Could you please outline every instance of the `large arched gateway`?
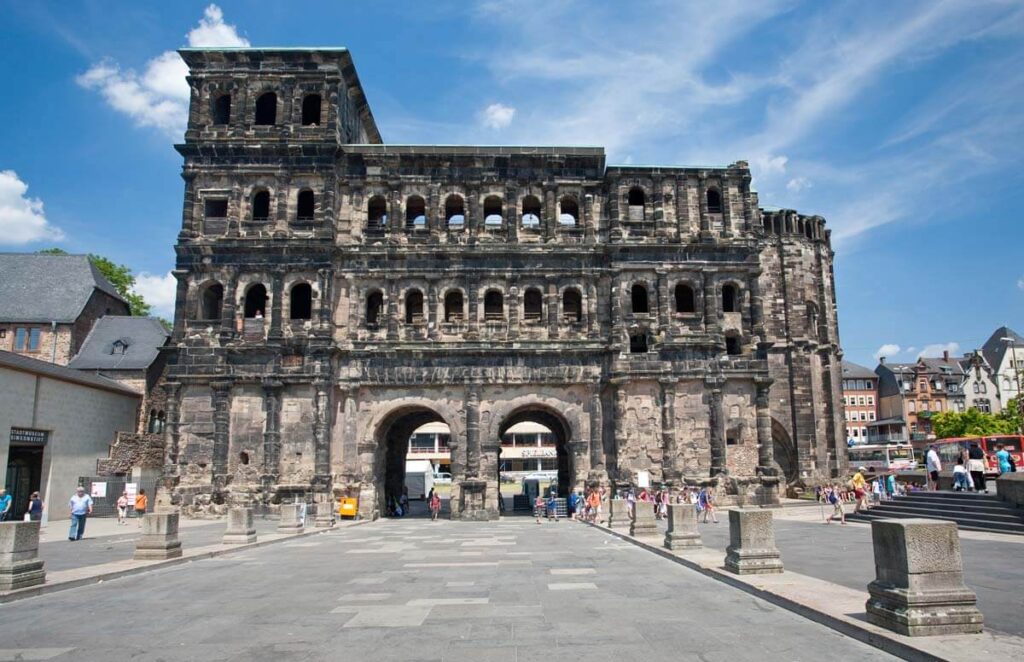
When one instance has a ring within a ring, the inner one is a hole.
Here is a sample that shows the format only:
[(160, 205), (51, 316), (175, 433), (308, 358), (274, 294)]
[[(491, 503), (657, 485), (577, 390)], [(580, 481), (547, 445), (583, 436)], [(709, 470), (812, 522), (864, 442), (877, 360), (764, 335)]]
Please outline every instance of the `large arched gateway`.
[[(537, 467), (554, 466), (561, 491), (586, 484), (625, 485), (647, 478), (660, 483), (717, 485), (722, 503), (777, 499), (776, 447), (787, 478), (810, 484), (845, 470), (840, 358), (829, 233), (820, 217), (760, 208), (746, 161), (717, 167), (609, 166), (602, 148), (384, 145), (347, 50), (341, 49), (182, 49), (190, 74), (192, 106), (184, 142), (184, 214), (176, 248), (178, 289), (173, 337), (165, 350), (167, 404), (165, 487), (161, 494), (190, 513), (242, 502), (271, 509), (294, 498), (316, 504), (325, 522), (338, 497), (357, 497), (362, 515), (379, 516), (399, 484), (409, 435), (424, 423), (448, 425), (452, 518), (497, 518), (504, 435), (516, 424), (531, 422), (551, 430), (553, 457), (541, 443)], [(243, 109), (268, 93), (278, 100), (275, 122), (253, 127), (251, 113), (233, 113), (229, 127), (215, 111), (224, 103)], [(318, 123), (305, 123), (301, 100), (313, 94), (323, 100)], [(270, 191), (271, 214), (252, 209), (258, 191)], [(772, 421), (783, 423), (786, 441), (779, 445)]]

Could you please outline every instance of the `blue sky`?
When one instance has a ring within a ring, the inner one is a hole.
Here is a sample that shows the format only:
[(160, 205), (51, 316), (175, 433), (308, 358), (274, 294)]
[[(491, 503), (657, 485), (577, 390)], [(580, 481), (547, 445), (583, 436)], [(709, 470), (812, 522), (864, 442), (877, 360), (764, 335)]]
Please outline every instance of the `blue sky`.
[(0, 249), (29, 251), (55, 244), (73, 252), (97, 252), (129, 265), (141, 275), (139, 290), (166, 316), (173, 294), (169, 277), (182, 203), (181, 160), (171, 146), (180, 139), (185, 103), (181, 66), (170, 51), (185, 45), (348, 46), (387, 143), (577, 144), (605, 146), (612, 164), (724, 164), (743, 158), (751, 162), (762, 204), (824, 215), (833, 231), (842, 339), (847, 358), (872, 366), (879, 350), (894, 359), (977, 347), (1002, 323), (1024, 331), (1024, 232), (1020, 218), (1024, 140), (1024, 3), (1007, 1), (862, 3), (809, 1), (604, 3), (561, 0), (510, 2), (217, 2), (0, 2), (0, 73), (5, 83), (0, 118)]

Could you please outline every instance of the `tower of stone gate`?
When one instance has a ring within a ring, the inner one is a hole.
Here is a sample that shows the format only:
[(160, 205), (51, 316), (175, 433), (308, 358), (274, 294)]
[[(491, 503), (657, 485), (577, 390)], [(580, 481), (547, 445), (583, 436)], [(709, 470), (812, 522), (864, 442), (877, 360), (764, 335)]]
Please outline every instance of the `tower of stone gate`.
[(187, 49), (180, 52), (190, 68), (191, 108), (183, 145), (184, 210), (177, 248), (177, 306), (167, 369), (168, 415), (165, 478), (167, 492), (188, 514), (230, 501), (267, 506), (295, 498), (319, 503), (343, 495), (360, 496), (360, 512), (371, 517), (400, 489), (409, 434), (425, 422), (445, 422), (451, 431), (453, 518), (489, 518), (497, 515), (499, 439), (508, 428), (523, 420), (540, 421), (557, 439), (560, 489), (592, 483), (630, 484), (645, 470), (655, 482), (713, 484), (735, 502), (774, 501), (780, 483), (809, 483), (844, 471), (840, 357), (829, 233), (820, 217), (760, 210), (745, 161), (718, 167), (608, 166), (602, 148), (390, 145), (383, 143), (347, 49)]

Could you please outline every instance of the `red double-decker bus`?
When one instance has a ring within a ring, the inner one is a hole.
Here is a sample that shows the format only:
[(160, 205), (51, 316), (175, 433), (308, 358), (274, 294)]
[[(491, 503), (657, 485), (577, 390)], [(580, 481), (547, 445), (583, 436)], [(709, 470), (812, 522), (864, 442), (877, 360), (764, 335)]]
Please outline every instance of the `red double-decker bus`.
[(1024, 435), (990, 435), (988, 436), (951, 438), (933, 440), (914, 441), (913, 445), (921, 466), (926, 466), (925, 455), (930, 446), (935, 446), (944, 468), (950, 468), (958, 462), (964, 448), (968, 448), (971, 443), (978, 443), (985, 455), (986, 476), (995, 476), (999, 474), (999, 465), (995, 455), (999, 444), (1003, 445), (1013, 458), (1017, 467), (1021, 467), (1024, 460), (1022, 453), (1024, 446)]

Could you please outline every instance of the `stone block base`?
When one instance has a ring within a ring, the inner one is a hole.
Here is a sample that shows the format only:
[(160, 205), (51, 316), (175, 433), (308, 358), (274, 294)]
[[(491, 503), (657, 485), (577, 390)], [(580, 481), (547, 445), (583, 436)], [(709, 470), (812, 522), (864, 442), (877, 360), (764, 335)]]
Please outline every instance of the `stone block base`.
[(970, 590), (911, 591), (874, 581), (868, 587), (870, 597), (866, 603), (867, 619), (870, 623), (907, 636), (925, 636), (959, 634), (976, 634), (982, 632), (984, 618), (976, 605), (976, 595)]
[(758, 574), (777, 574), (783, 572), (783, 565), (779, 551), (775, 548), (765, 549), (750, 549), (746, 548), (738, 549), (729, 546), (726, 551), (725, 568), (731, 572), (741, 575)]
[(179, 515), (175, 513), (150, 513), (145, 515), (142, 524), (142, 534), (135, 546), (134, 560), (163, 560), (182, 556), (181, 543), (178, 538)]
[(45, 572), (43, 568), (44, 562), (38, 559), (34, 559), (8, 564), (0, 565), (0, 591), (9, 591), (39, 585), (45, 582)]
[(223, 544), (245, 544), (257, 541), (253, 512), (251, 508), (240, 507), (230, 508), (228, 515), (228, 526), (222, 541)]
[(699, 549), (703, 547), (700, 535), (696, 533), (691, 534), (685, 533), (674, 533), (670, 532), (665, 535), (664, 547), (671, 550)]
[(304, 526), (301, 524), (288, 524), (282, 523), (277, 527), (276, 532), (280, 534), (296, 534), (304, 532)]
[(314, 521), (314, 528), (321, 529), (331, 528), (335, 525), (335, 521), (333, 517), (329, 515), (325, 517), (317, 516)]
[(257, 536), (255, 532), (250, 533), (226, 533), (222, 539), (222, 544), (228, 545), (235, 544), (245, 544), (252, 543), (257, 541)]
[(140, 540), (136, 545), (134, 556), (134, 560), (163, 560), (181, 557), (182, 555), (181, 542), (176, 540), (172, 542), (160, 543), (153, 542), (149, 543), (145, 543)]

